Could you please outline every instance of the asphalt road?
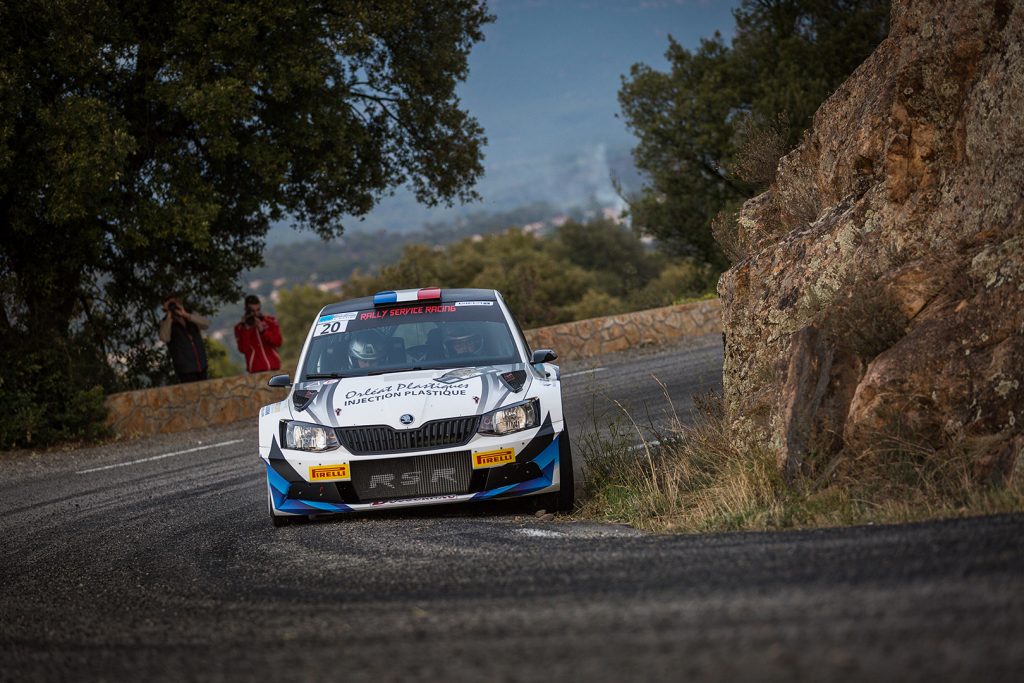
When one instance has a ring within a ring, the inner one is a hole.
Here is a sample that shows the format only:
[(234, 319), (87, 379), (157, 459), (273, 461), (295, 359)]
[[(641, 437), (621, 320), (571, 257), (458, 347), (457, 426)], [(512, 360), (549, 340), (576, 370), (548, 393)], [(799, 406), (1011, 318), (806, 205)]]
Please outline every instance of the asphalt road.
[(573, 434), (585, 432), (608, 432), (610, 426), (635, 432), (634, 424), (641, 430), (643, 438), (657, 437), (656, 432), (671, 425), (675, 418), (686, 423), (694, 409), (694, 397), (721, 391), (723, 350), (721, 334), (714, 334), (682, 340), (668, 348), (645, 349), (582, 361), (568, 362), (562, 365), (563, 403)]
[[(348, 517), (273, 529), (266, 518), (263, 484), (255, 450), (254, 424), (73, 451), (0, 455), (0, 680), (524, 680), (1019, 680), (1024, 664), (1024, 516), (995, 517), (897, 527), (872, 527), (806, 532), (669, 537), (645, 535), (621, 526), (534, 518), (528, 506), (509, 504)], [(670, 349), (565, 365), (566, 401), (577, 429), (605, 428), (610, 397), (635, 412), (650, 403), (652, 423), (667, 419), (661, 387), (648, 376), (658, 373), (685, 420), (693, 393), (715, 388), (721, 345), (710, 337)]]

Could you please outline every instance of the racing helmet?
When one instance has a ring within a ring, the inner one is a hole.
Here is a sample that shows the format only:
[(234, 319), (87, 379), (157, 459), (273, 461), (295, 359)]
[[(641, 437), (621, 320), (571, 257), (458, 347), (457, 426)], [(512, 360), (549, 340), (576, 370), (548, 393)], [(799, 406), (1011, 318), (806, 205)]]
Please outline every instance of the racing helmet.
[(453, 324), (445, 327), (445, 338), (444, 342), (445, 348), (449, 355), (454, 356), (475, 355), (481, 351), (483, 344), (483, 336), (466, 324)]
[(383, 360), (384, 354), (382, 343), (369, 334), (365, 333), (356, 333), (351, 340), (349, 346), (349, 359), (353, 367), (359, 367), (361, 360), (363, 363), (376, 364)]

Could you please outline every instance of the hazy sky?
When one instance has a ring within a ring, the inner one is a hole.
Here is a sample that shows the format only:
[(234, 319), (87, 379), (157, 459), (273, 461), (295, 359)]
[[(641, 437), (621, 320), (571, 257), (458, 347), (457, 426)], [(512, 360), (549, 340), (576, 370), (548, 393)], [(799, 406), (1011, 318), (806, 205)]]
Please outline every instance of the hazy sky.
[[(545, 199), (565, 206), (580, 205), (593, 196), (608, 204), (615, 200), (609, 181), (609, 166), (629, 168), (629, 152), (635, 141), (618, 117), (617, 93), (623, 76), (636, 61), (664, 69), (668, 34), (691, 49), (718, 29), (729, 38), (734, 27), (730, 9), (739, 3), (724, 0), (490, 0), (489, 6), (497, 21), (485, 27), (486, 40), (476, 45), (470, 56), (470, 78), (458, 88), (464, 104), (483, 126), (488, 140), (484, 162), (486, 174), (477, 187), (484, 201), (452, 210), (420, 208), (404, 190), (385, 200), (363, 222), (347, 221), (347, 229), (418, 229), (424, 222), (448, 220), (457, 214), (485, 210), (507, 210)], [(272, 241), (291, 238), (278, 228), (272, 236)]]
[(640, 61), (662, 69), (669, 33), (685, 46), (693, 46), (716, 30), (731, 35), (733, 2), (709, 0), (492, 0), (490, 7), (497, 20), (486, 28), (486, 40), (475, 47), (470, 57), (471, 73), (460, 92), (467, 107), (482, 123), (489, 139), (486, 162), (488, 175), (510, 171), (518, 174), (537, 163), (568, 155), (585, 154), (588, 149), (603, 145), (610, 147), (632, 146), (633, 139), (617, 115), (617, 92), (631, 65)]

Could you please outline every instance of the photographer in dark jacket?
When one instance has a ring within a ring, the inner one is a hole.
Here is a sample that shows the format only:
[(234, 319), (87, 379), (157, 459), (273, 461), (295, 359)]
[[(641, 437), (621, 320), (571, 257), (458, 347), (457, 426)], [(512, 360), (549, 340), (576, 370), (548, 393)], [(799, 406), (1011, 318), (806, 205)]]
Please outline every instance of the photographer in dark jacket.
[(167, 344), (176, 375), (181, 383), (207, 379), (208, 365), (206, 351), (200, 332), (209, 327), (209, 321), (196, 313), (190, 313), (184, 308), (180, 295), (174, 292), (165, 297), (163, 304), (165, 315), (159, 325), (159, 338)]

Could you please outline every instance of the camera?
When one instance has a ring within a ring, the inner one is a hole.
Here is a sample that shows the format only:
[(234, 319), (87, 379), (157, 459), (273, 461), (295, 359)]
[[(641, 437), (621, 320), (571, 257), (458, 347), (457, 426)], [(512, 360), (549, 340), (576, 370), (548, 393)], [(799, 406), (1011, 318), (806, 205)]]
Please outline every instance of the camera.
[(178, 310), (179, 306), (174, 302), (172, 302), (168, 304), (168, 311), (173, 312)]

